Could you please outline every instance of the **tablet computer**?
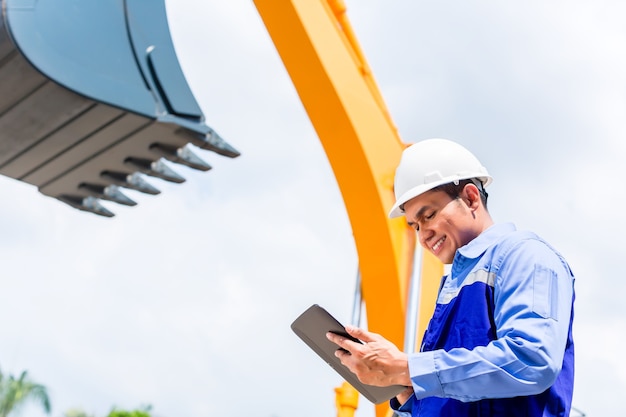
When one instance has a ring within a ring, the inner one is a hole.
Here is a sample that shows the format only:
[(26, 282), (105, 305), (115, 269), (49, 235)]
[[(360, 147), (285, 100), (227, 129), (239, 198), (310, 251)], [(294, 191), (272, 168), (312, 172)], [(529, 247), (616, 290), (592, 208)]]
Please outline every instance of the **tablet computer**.
[(327, 339), (326, 333), (329, 332), (340, 334), (362, 344), (362, 342), (349, 336), (346, 332), (344, 326), (323, 308), (316, 304), (314, 304), (304, 312), (292, 323), (291, 327), (295, 334), (303, 340), (306, 344), (367, 399), (376, 405), (387, 401), (406, 389), (406, 387), (400, 385), (396, 385), (387, 387), (380, 387), (363, 384), (358, 379), (348, 368), (342, 365), (340, 361), (334, 354), (339, 347)]

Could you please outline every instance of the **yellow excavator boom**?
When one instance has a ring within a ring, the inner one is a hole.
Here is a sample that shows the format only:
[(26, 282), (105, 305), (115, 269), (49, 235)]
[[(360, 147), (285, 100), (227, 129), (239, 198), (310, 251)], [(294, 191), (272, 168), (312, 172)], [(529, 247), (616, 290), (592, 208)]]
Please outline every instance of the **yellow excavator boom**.
[[(393, 179), (395, 168), (406, 145), (401, 141), (348, 21), (344, 3), (340, 0), (255, 0), (255, 4), (290, 76), (331, 164), (345, 203), (356, 243), (368, 329), (383, 335), (401, 348), (404, 344), (409, 279), (413, 272), (413, 259), (415, 251), (415, 232), (408, 227), (404, 219), (388, 219), (387, 214), (393, 203)], [(424, 254), (422, 262), (422, 289), (422, 299), (433, 301), (420, 303), (421, 330), (425, 328), (424, 321), (434, 307), (433, 284), (442, 273), (442, 265), (429, 254)], [(386, 415), (390, 410), (385, 404), (377, 406), (377, 416)], [(342, 388), (337, 394), (350, 398)]]

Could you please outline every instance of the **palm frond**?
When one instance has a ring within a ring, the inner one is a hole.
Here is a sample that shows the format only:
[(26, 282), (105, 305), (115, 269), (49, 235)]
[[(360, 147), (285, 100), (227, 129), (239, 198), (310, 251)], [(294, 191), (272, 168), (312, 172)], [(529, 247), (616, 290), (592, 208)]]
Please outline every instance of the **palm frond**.
[(39, 403), (47, 414), (50, 414), (51, 408), (50, 400), (45, 386), (31, 381), (28, 377), (26, 369), (20, 375), (17, 380), (12, 374), (6, 379), (0, 372), (0, 417), (7, 417), (10, 413), (18, 410), (26, 403), (30, 401), (35, 401)]

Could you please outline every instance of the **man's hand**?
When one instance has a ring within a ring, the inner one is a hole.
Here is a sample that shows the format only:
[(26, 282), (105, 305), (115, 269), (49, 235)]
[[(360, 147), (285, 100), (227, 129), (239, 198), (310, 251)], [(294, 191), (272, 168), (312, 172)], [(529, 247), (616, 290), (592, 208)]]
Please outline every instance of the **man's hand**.
[(400, 404), (403, 404), (413, 395), (414, 391), (412, 385), (405, 390), (396, 396), (396, 398)]
[(400, 385), (411, 386), (408, 366), (407, 355), (399, 350), (396, 346), (378, 334), (369, 332), (353, 326), (346, 326), (346, 332), (353, 337), (361, 340), (363, 344), (351, 340), (343, 336), (332, 333), (327, 333), (327, 338), (340, 347), (334, 354), (340, 359), (341, 363), (357, 376), (361, 382), (368, 385), (381, 386)]

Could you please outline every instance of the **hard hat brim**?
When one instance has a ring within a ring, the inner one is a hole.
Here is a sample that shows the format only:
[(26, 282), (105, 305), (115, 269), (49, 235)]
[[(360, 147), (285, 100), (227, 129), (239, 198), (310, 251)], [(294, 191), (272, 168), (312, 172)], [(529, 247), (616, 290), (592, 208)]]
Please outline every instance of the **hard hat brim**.
[(398, 198), (389, 212), (387, 217), (392, 218), (400, 217), (405, 214), (403, 209), (401, 208), (405, 203), (414, 198), (441, 185), (473, 178), (478, 178), (482, 183), (484, 188), (492, 182), (492, 177), (488, 176), (470, 176), (472, 177), (461, 178), (457, 177), (451, 178), (445, 178), (439, 181), (432, 182), (427, 184), (421, 184), (407, 191)]

